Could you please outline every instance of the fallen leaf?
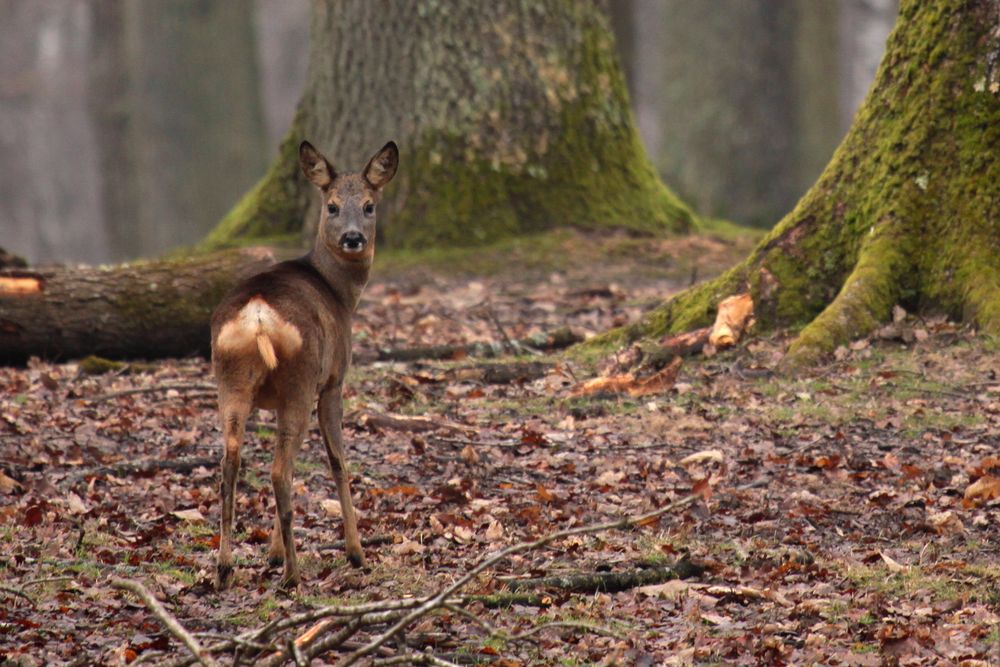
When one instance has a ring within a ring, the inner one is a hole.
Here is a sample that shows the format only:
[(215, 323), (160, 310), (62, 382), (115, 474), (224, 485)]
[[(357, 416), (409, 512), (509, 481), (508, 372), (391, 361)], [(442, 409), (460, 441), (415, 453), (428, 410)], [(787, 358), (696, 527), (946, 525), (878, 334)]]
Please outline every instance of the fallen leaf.
[(613, 486), (618, 484), (625, 476), (625, 472), (611, 470), (607, 470), (596, 478), (595, 482), (599, 485), (604, 486)]
[(170, 513), (177, 518), (186, 521), (194, 523), (207, 521), (200, 511), (196, 508), (174, 511)]
[(963, 500), (963, 506), (967, 508), (978, 506), (988, 501), (1000, 498), (1000, 479), (991, 475), (984, 475), (966, 488)]
[(680, 460), (680, 465), (685, 466), (709, 462), (722, 463), (724, 459), (723, 451), (716, 449), (705, 450), (694, 453)]
[(23, 488), (22, 484), (0, 471), (0, 493), (8, 494), (16, 490), (19, 490)]
[(890, 571), (897, 573), (905, 572), (909, 570), (909, 567), (901, 564), (892, 558), (882, 550), (878, 553)]
[(595, 378), (583, 383), (571, 390), (570, 396), (581, 396), (599, 393), (625, 393), (633, 397), (638, 397), (665, 392), (673, 386), (683, 362), (680, 357), (675, 357), (672, 362), (656, 373), (646, 378), (637, 379), (633, 373)]
[(470, 464), (476, 464), (480, 462), (480, 457), (473, 447), (471, 445), (467, 445), (460, 451), (460, 458)]
[(392, 551), (399, 555), (408, 555), (413, 554), (422, 553), (427, 549), (424, 545), (416, 541), (404, 537), (402, 542), (392, 545)]
[(325, 499), (321, 502), (321, 506), (328, 516), (337, 518), (342, 517), (342, 509), (340, 501), (335, 499)]
[(469, 528), (460, 525), (451, 526), (451, 536), (453, 540), (459, 543), (467, 543), (473, 540), (474, 536), (474, 532)]
[(659, 584), (643, 586), (636, 589), (638, 593), (647, 597), (669, 600), (676, 600), (690, 588), (690, 584), (682, 580), (675, 579)]
[(960, 518), (952, 511), (947, 511), (938, 513), (930, 513), (928, 516), (928, 521), (940, 535), (952, 535), (959, 534), (964, 532), (964, 525)]
[(485, 538), (492, 543), (500, 540), (504, 537), (504, 530), (502, 524), (494, 519), (489, 525), (485, 532)]
[(555, 498), (554, 494), (553, 494), (541, 484), (536, 484), (536, 493), (539, 500), (547, 503), (553, 501)]
[(68, 509), (71, 514), (82, 514), (87, 513), (88, 509), (81, 498), (75, 492), (70, 492), (65, 496), (65, 501)]

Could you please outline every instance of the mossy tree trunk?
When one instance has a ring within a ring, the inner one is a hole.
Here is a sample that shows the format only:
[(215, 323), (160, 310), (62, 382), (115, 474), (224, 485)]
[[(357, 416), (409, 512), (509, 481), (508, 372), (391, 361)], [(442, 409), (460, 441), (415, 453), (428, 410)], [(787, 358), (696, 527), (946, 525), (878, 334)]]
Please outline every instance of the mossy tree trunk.
[(987, 334), (1000, 335), (1000, 141), (1000, 3), (996, 0), (904, 0), (875, 82), (849, 132), (819, 180), (744, 262), (712, 281), (693, 288), (664, 303), (641, 322), (598, 339), (592, 345), (605, 345), (692, 329), (710, 323), (720, 299), (749, 289), (757, 306), (757, 319), (765, 327), (803, 327), (787, 352), (786, 363), (791, 367), (816, 361), (842, 343), (867, 334), (889, 318), (894, 303), (913, 309), (937, 309), (975, 324)]
[(651, 231), (688, 229), (693, 214), (659, 181), (636, 133), (610, 27), (597, 0), (410, 1), (314, 0), (306, 87), (294, 123), (267, 173), (203, 243), (207, 248), (300, 236), (311, 198), (305, 180), (299, 176), (296, 155), (297, 144), (306, 137), (344, 168), (355, 168), (389, 138), (401, 145), (401, 169), (381, 206), (382, 239), (392, 245), (469, 244), (561, 225)]

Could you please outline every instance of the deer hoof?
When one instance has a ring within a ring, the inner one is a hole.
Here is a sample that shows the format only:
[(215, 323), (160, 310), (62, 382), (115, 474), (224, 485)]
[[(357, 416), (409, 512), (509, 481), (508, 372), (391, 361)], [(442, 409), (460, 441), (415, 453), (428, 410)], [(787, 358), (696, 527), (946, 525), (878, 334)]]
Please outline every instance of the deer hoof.
[(347, 554), (348, 561), (356, 568), (362, 568), (366, 567), (366, 559), (362, 550), (356, 550), (358, 551), (349, 550)]
[(295, 590), (300, 585), (300, 578), (297, 572), (293, 575), (285, 574), (280, 581), (278, 586), (280, 590), (289, 591)]

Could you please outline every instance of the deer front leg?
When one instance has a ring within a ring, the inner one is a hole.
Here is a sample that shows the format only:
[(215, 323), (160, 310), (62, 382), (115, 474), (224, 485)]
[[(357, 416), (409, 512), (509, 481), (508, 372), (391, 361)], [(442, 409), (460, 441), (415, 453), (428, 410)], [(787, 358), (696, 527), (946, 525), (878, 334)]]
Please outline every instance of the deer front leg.
[(341, 504), (347, 557), (354, 567), (363, 567), (366, 563), (359, 536), (356, 517), (352, 501), (349, 477), (347, 469), (342, 439), (342, 388), (338, 385), (324, 390), (320, 396), (318, 410), (320, 427)]
[(235, 483), (240, 464), (240, 450), (244, 434), (244, 426), (250, 410), (245, 406), (236, 404), (234, 400), (221, 400), (222, 406), (224, 442), (224, 452), (221, 464), (222, 474), (221, 486), (222, 510), (219, 548), (217, 560), (217, 589), (222, 590), (230, 588), (233, 578), (233, 562), (231, 545), (232, 527), (234, 516), (234, 503)]

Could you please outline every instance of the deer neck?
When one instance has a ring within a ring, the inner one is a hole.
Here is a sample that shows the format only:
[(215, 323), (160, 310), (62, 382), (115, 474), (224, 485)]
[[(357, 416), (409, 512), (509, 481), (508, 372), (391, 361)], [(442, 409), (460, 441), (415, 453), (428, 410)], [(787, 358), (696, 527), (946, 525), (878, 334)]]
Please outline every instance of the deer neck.
[(315, 248), (305, 257), (309, 262), (322, 276), (332, 291), (351, 312), (355, 310), (362, 292), (368, 281), (372, 258), (371, 254), (355, 261), (349, 261), (334, 255), (327, 250), (320, 248)]

